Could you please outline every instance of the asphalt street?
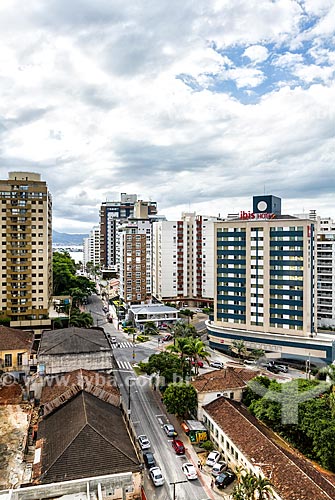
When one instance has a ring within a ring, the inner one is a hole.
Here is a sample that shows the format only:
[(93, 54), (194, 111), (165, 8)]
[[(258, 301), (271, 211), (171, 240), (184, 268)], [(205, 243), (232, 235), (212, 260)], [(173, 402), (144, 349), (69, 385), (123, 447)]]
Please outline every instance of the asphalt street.
[[(166, 436), (163, 430), (163, 425), (169, 421), (163, 406), (152, 390), (149, 377), (145, 376), (137, 377), (132, 367), (133, 363), (146, 359), (152, 354), (158, 351), (160, 344), (156, 340), (133, 346), (132, 337), (128, 338), (123, 332), (117, 330), (114, 324), (107, 321), (106, 315), (103, 311), (100, 297), (92, 295), (86, 308), (93, 316), (95, 325), (104, 328), (107, 334), (116, 337), (116, 341), (113, 345), (113, 353), (116, 366), (115, 375), (118, 381), (125, 406), (129, 409), (130, 404), (131, 418), (137, 436), (143, 434), (147, 435), (151, 443), (150, 451), (154, 453), (155, 459), (165, 478), (165, 485), (155, 488), (149, 478), (147, 469), (145, 473), (145, 488), (150, 490), (150, 500), (166, 500), (173, 499), (173, 488), (175, 488), (175, 500), (198, 500), (208, 498), (208, 494), (204, 490), (199, 479), (191, 482), (186, 479), (181, 469), (182, 464), (190, 459), (185, 456), (177, 456), (172, 447), (172, 440)], [(127, 395), (130, 394), (130, 403)]]

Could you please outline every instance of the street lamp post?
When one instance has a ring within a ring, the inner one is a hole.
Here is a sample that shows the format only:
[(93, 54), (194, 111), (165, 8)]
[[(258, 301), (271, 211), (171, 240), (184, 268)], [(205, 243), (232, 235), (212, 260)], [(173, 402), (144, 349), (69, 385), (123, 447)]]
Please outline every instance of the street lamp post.
[(131, 386), (131, 382), (136, 381), (136, 378), (129, 378), (128, 381), (128, 414), (130, 418), (131, 410), (131, 391), (130, 393)]
[(169, 483), (173, 485), (173, 500), (176, 500), (176, 496), (175, 489), (176, 484), (186, 483), (189, 481), (185, 480), (180, 480), (182, 481), (177, 481)]

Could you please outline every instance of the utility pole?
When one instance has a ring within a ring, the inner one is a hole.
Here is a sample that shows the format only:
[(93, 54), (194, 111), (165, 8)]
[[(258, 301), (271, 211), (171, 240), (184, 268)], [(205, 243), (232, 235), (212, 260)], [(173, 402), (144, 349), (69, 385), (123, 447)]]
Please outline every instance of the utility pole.
[(186, 483), (189, 481), (185, 480), (183, 480), (179, 481), (171, 482), (170, 485), (173, 485), (173, 500), (176, 500), (176, 496), (175, 489), (176, 484)]

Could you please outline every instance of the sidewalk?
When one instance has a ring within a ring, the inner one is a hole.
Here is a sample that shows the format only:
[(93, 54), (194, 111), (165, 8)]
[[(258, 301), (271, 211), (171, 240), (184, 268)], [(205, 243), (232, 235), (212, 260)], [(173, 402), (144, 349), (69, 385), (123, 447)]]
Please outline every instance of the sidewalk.
[(229, 496), (220, 491), (215, 487), (212, 490), (211, 485), (213, 477), (209, 474), (209, 470), (206, 470), (206, 466), (201, 470), (199, 470), (198, 465), (198, 461), (201, 460), (201, 455), (204, 457), (206, 454), (198, 455), (194, 449), (188, 438), (180, 426), (179, 420), (173, 415), (167, 413), (164, 405), (161, 400), (161, 393), (158, 391), (152, 391), (153, 396), (156, 400), (163, 414), (166, 413), (169, 421), (174, 427), (178, 435), (178, 439), (183, 442), (186, 451), (185, 455), (188, 461), (192, 463), (195, 467), (198, 474), (199, 480), (205, 491), (208, 499), (215, 500), (229, 499)]

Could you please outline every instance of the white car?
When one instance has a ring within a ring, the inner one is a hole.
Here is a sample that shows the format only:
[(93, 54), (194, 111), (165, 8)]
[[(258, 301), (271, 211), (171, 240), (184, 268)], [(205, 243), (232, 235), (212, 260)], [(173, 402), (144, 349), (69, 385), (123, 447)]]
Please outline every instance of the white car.
[(182, 470), (188, 480), (195, 480), (198, 478), (196, 470), (193, 464), (189, 463), (184, 463), (182, 466)]
[(216, 451), (211, 451), (208, 456), (206, 461), (206, 465), (212, 467), (219, 461), (221, 454), (220, 456), (220, 452)]
[(223, 369), (224, 367), (223, 363), (219, 361), (212, 361), (210, 364), (210, 366), (214, 368)]
[(150, 477), (152, 481), (155, 486), (161, 486), (163, 485), (165, 481), (161, 471), (159, 467), (152, 467), (149, 472)]
[(144, 450), (150, 448), (151, 445), (149, 440), (146, 435), (141, 435), (137, 437), (139, 444), (142, 450)]
[(223, 472), (227, 469), (227, 464), (223, 462), (218, 462), (214, 464), (211, 472), (213, 476), (217, 476)]

